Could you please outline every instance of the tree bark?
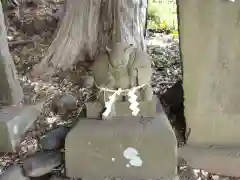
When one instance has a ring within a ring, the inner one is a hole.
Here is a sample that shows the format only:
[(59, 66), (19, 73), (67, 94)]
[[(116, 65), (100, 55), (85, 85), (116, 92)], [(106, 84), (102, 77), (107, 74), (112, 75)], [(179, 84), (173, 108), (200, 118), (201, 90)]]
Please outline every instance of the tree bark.
[(107, 46), (111, 47), (113, 43), (120, 41), (126, 41), (134, 44), (140, 47), (144, 50), (146, 50), (144, 39), (144, 32), (146, 16), (147, 0), (80, 0), (82, 1), (74, 0), (69, 0), (66, 4), (66, 8), (64, 17), (54, 40), (49, 48), (45, 57), (40, 64), (36, 65), (33, 70), (33, 74), (39, 76), (51, 74), (52, 75), (59, 69), (66, 70), (72, 67), (80, 61), (84, 61), (88, 57), (93, 60), (96, 54)]
[(3, 12), (1, 2), (0, 3), (0, 79), (1, 77), (0, 84), (0, 105), (18, 104), (23, 98), (23, 92), (19, 82), (17, 78), (17, 75), (15, 66), (13, 60), (9, 51), (7, 39), (7, 33), (5, 27)]

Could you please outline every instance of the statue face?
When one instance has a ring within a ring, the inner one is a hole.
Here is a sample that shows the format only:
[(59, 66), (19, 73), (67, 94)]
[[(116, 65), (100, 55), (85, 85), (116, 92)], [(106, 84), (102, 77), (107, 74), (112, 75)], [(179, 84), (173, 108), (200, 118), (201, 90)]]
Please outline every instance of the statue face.
[(107, 50), (110, 55), (110, 60), (114, 68), (125, 68), (127, 65), (129, 61), (130, 55), (133, 52), (134, 48), (132, 44), (125, 43), (123, 42), (119, 42), (114, 45), (112, 49), (107, 48)]

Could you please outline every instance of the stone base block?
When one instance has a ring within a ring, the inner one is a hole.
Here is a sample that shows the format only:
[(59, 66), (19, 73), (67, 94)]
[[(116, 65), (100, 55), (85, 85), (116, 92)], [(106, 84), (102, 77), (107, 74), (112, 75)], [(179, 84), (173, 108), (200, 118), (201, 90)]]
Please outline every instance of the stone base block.
[(16, 152), (17, 149), (16, 149), (20, 142), (21, 138), (21, 137), (37, 118), (40, 112), (40, 110), (36, 107), (38, 106), (12, 106), (8, 107), (4, 107), (3, 109), (0, 109), (0, 152)]
[(199, 146), (187, 145), (183, 148), (179, 148), (179, 155), (183, 157), (188, 163), (191, 167), (202, 169), (208, 172), (210, 172), (216, 174), (227, 176), (240, 177), (240, 173), (239, 169), (240, 165), (240, 146), (238, 147), (222, 146)]
[(126, 180), (141, 179), (157, 179), (162, 178), (168, 180), (174, 179), (176, 177), (177, 157), (177, 142), (173, 130), (161, 108), (161, 112), (159, 113), (153, 118), (128, 117), (118, 118), (108, 121), (84, 119), (80, 120), (68, 134), (65, 141), (65, 159), (67, 176), (74, 178), (81, 178), (85, 180), (100, 180), (106, 177), (115, 177)]
[[(155, 98), (151, 101), (141, 101), (137, 102), (139, 103), (138, 107), (140, 110), (138, 116), (149, 117), (155, 117), (156, 111), (156, 98)], [(117, 118), (124, 117), (132, 116), (132, 110), (128, 108), (131, 104), (127, 101), (116, 101), (114, 105), (114, 110), (115, 112), (111, 117)], [(87, 114), (87, 118), (93, 118), (97, 119), (101, 117), (101, 113), (103, 112), (103, 107), (100, 102), (96, 101), (97, 102), (90, 102), (86, 103)]]

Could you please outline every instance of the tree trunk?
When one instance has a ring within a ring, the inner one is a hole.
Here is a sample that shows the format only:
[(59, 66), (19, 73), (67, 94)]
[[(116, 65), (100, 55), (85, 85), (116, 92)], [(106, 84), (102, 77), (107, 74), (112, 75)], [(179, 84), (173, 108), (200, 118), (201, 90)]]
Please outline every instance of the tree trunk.
[(144, 40), (144, 32), (146, 16), (147, 0), (80, 0), (82, 1), (74, 0), (69, 0), (66, 4), (64, 17), (54, 40), (49, 48), (45, 58), (39, 64), (34, 67), (33, 74), (40, 76), (48, 74), (54, 74), (57, 69), (65, 70), (70, 68), (79, 61), (84, 61), (88, 57), (93, 60), (96, 54), (107, 46), (111, 47), (112, 44), (119, 41), (125, 41), (132, 43), (146, 51)]
[(1, 76), (0, 85), (0, 105), (18, 104), (23, 98), (23, 94), (22, 89), (19, 82), (17, 78), (17, 75), (15, 67), (13, 60), (9, 51), (7, 39), (7, 35), (5, 27), (4, 19), (1, 2), (0, 3), (0, 78)]
[(145, 21), (144, 34), (144, 38), (146, 38), (148, 25), (148, 17), (149, 19), (148, 14), (148, 1), (150, 0), (146, 0), (147, 6), (145, 14)]

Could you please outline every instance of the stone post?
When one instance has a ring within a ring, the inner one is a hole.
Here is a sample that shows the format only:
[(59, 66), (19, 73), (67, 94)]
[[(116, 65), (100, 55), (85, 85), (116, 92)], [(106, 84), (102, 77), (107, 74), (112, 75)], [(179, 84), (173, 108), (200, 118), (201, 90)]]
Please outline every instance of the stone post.
[(181, 46), (184, 72), (184, 76), (183, 80), (185, 96), (185, 114), (188, 126), (192, 129), (188, 141), (190, 144), (221, 145), (235, 145), (240, 143), (240, 133), (239, 129), (240, 125), (240, 108), (239, 104), (240, 100), (240, 83), (239, 72), (240, 63), (239, 59), (240, 55), (240, 17), (239, 19), (240, 2), (223, 1), (215, 0), (210, 1), (206, 0), (199, 1), (197, 0), (180, 0), (180, 30)]
[(180, 32), (180, 40), (184, 72), (183, 84), (185, 97), (185, 114), (187, 125), (191, 130), (188, 140), (188, 147), (185, 148), (184, 154), (188, 162), (195, 167), (218, 174), (233, 176), (240, 176), (238, 168), (240, 164), (240, 160), (237, 153), (240, 149), (240, 108), (239, 104), (240, 100), (240, 73), (239, 69), (240, 65), (240, 42), (240, 1), (220, 0), (179, 0)]

